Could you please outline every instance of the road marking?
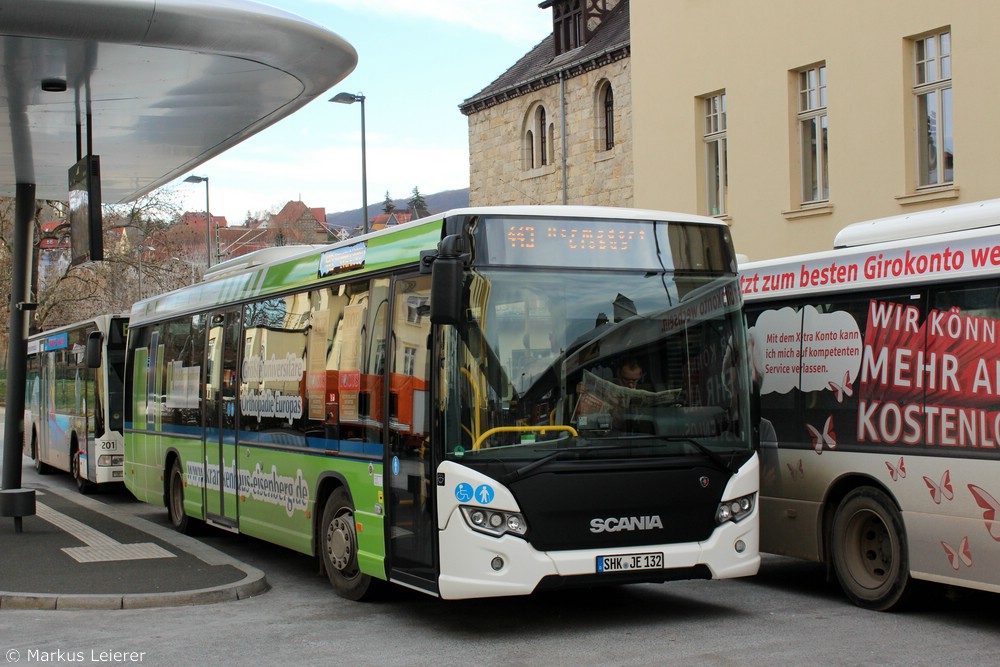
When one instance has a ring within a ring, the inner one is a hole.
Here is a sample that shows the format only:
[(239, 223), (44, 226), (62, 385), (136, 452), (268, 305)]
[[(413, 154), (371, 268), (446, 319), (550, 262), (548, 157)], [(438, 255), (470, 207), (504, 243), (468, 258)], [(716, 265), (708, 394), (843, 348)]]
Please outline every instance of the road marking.
[(78, 562), (102, 562), (145, 559), (168, 558), (175, 557), (175, 555), (153, 543), (145, 543), (123, 544), (84, 524), (41, 503), (36, 503), (36, 513), (39, 518), (65, 531), (88, 546), (81, 547), (71, 547), (61, 549)]

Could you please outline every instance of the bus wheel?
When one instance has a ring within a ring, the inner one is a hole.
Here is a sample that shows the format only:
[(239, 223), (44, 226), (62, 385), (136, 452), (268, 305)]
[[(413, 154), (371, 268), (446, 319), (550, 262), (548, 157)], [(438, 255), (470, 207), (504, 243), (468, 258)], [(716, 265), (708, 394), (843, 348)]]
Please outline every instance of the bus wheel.
[(861, 487), (849, 493), (840, 504), (834, 517), (832, 540), (832, 553), (834, 568), (839, 582), (847, 597), (857, 606), (878, 611), (889, 610), (903, 601), (911, 588), (906, 540), (901, 517), (893, 502), (880, 490), (869, 487)]
[(92, 490), (93, 486), (81, 471), (81, 458), (79, 449), (74, 448), (71, 457), (71, 474), (75, 482), (80, 493), (86, 495)]
[(320, 538), (320, 544), (322, 563), (331, 583), (339, 595), (350, 600), (360, 600), (367, 596), (372, 583), (371, 576), (361, 573), (358, 563), (358, 546), (353, 507), (344, 488), (339, 486), (328, 499), (323, 510)]
[(169, 473), (167, 489), (167, 501), (168, 517), (173, 528), (179, 532), (188, 534), (190, 526), (190, 521), (184, 510), (184, 490), (183, 477), (180, 460), (175, 458)]
[(32, 442), (31, 453), (36, 471), (39, 475), (45, 475), (52, 472), (52, 468), (41, 461), (37, 448), (37, 441), (34, 432), (32, 435)]

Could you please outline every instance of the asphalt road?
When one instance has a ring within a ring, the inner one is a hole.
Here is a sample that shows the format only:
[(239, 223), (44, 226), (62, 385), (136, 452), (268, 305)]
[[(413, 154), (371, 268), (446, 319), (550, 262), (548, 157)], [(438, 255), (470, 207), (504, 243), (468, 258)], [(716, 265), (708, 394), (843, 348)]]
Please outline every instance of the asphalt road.
[[(119, 611), (0, 611), (0, 663), (61, 662), (82, 654), (84, 664), (212, 665), (434, 665), (768, 665), (995, 665), (1000, 643), (1000, 617), (995, 594), (967, 593), (949, 599), (936, 590), (907, 612), (888, 614), (864, 611), (849, 604), (826, 578), (823, 566), (766, 555), (760, 575), (747, 580), (678, 582), (569, 591), (524, 597), (445, 602), (400, 588), (375, 603), (353, 603), (336, 597), (309, 557), (241, 536), (209, 530), (198, 540), (266, 573), (270, 591), (249, 599), (205, 605)], [(165, 510), (135, 502), (125, 491), (97, 495), (96, 499), (165, 526)], [(72, 485), (68, 476), (46, 476), (43, 483)], [(43, 481), (26, 468), (25, 484)], [(119, 660), (102, 660), (101, 655), (115, 651)]]

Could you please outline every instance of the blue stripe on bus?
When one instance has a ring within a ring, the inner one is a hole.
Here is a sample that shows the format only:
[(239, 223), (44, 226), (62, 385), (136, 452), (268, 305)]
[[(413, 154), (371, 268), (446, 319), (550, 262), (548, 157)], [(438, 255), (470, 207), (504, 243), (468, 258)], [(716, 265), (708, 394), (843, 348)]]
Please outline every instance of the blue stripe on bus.
[[(352, 440), (342, 440), (319, 437), (305, 436), (299, 433), (286, 431), (242, 431), (239, 435), (238, 444), (276, 449), (314, 450), (316, 454), (343, 455), (377, 459), (381, 459), (385, 448), (383, 443), (367, 442)], [(219, 429), (211, 428), (205, 431), (200, 427), (169, 424), (162, 424), (160, 431), (152, 431), (134, 428), (134, 423), (128, 423), (125, 429), (130, 432), (201, 440), (204, 432), (206, 442), (217, 442)]]

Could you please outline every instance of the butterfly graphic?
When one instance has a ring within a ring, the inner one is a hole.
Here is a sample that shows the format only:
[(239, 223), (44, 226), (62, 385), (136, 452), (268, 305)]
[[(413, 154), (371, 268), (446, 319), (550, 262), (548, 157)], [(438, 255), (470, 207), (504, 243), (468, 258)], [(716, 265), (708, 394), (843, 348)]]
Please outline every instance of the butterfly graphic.
[(813, 447), (817, 454), (822, 454), (824, 443), (831, 450), (836, 449), (837, 445), (836, 439), (836, 435), (833, 429), (832, 415), (827, 417), (821, 432), (810, 424), (805, 424), (809, 431), (812, 441)]
[(950, 477), (950, 470), (945, 470), (941, 478), (940, 483), (935, 483), (934, 480), (926, 476), (922, 477), (929, 490), (931, 497), (936, 504), (941, 504), (942, 497), (949, 501), (953, 499), (954, 495)]
[(983, 509), (983, 517), (987, 530), (992, 538), (996, 541), (1000, 541), (1000, 522), (997, 521), (997, 514), (1000, 509), (1000, 502), (989, 493), (980, 487), (970, 484), (967, 487), (974, 497), (979, 507)]
[(832, 381), (828, 382), (830, 389), (835, 392), (836, 399), (838, 403), (842, 403), (845, 396), (849, 397), (853, 396), (853, 388), (850, 383), (849, 371), (845, 373), (842, 385)]
[(794, 466), (790, 463), (785, 463), (793, 480), (801, 479), (804, 475), (804, 468), (803, 463), (801, 459), (799, 459), (796, 466)]
[(894, 465), (889, 461), (885, 461), (885, 464), (889, 471), (892, 481), (896, 481), (899, 479), (904, 479), (906, 476), (906, 471), (903, 457), (899, 457), (898, 465)]
[(968, 538), (966, 535), (962, 540), (958, 549), (941, 540), (941, 544), (947, 555), (952, 568), (957, 571), (963, 563), (968, 567), (972, 567), (973, 563), (972, 555), (969, 546)]

